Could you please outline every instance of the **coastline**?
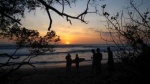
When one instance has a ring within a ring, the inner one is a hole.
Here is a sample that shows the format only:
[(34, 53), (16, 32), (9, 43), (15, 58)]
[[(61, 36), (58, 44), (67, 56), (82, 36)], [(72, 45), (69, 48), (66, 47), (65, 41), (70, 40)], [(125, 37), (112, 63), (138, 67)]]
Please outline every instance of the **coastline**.
[[(60, 62), (56, 63), (45, 63), (35, 64), (37, 63), (33, 64), (37, 69), (42, 68), (53, 68), (51, 69), (56, 68), (66, 67), (66, 62), (58, 63)], [(90, 61), (84, 61), (79, 63), (80, 66), (92, 65), (92, 60), (88, 60)], [(32, 69), (34, 68), (28, 65), (24, 65), (26, 66), (21, 67), (21, 69)], [(104, 64), (106, 64), (107, 63), (107, 59), (103, 59), (101, 63)], [(72, 67), (75, 67), (75, 63), (72, 63)]]
[[(90, 50), (94, 48), (94, 49), (98, 46), (93, 46), (89, 48), (89, 46), (83, 47), (79, 46), (81, 47), (76, 47), (70, 48), (72, 47), (62, 48), (58, 49), (59, 52), (55, 51), (58, 53), (49, 55), (45, 54), (46, 55), (40, 55), (37, 57), (31, 60), (31, 62), (34, 66), (35, 64), (35, 70), (34, 68), (30, 66), (26, 66), (26, 65), (22, 67), (11, 75), (9, 79), (13, 80), (11, 81), (7, 81), (10, 83), (5, 83), (8, 84), (13, 84), (10, 82), (14, 81), (14, 82), (18, 82), (18, 84), (95, 84), (99, 83), (104, 84), (109, 84), (106, 82), (110, 80), (110, 78), (107, 67), (107, 59), (108, 57), (106, 52), (102, 52), (103, 56), (102, 65), (102, 73), (100, 74), (96, 74), (91, 72), (92, 64), (92, 59), (91, 61), (92, 52), (91, 54)], [(66, 62), (65, 57), (67, 53), (66, 52), (69, 52), (69, 51), (73, 52), (71, 54), (73, 60), (75, 58), (75, 54), (78, 53), (81, 58), (85, 58), (87, 60), (80, 63), (80, 70), (78, 73), (73, 62), (72, 67), (72, 71), (68, 73), (66, 73)], [(62, 51), (60, 50), (64, 50), (65, 51), (65, 53), (61, 53)], [(16, 80), (18, 77), (20, 81), (16, 81)], [(101, 49), (104, 50), (105, 48), (105, 47)], [(79, 52), (79, 51), (83, 51), (84, 52)], [(88, 53), (87, 50), (89, 50), (89, 51)], [(25, 56), (20, 56), (23, 57)], [(18, 62), (17, 60), (16, 62)], [(20, 77), (21, 75), (21, 79)]]
[(107, 64), (102, 64), (102, 73), (100, 74), (92, 73), (91, 71), (92, 65), (88, 64), (89, 65), (82, 65), (79, 67), (79, 71), (78, 73), (75, 67), (76, 66), (72, 66), (72, 68), (71, 72), (66, 72), (66, 70), (65, 66), (53, 67), (45, 67), (33, 69), (34, 68), (30, 69), (32, 68), (25, 69), (21, 69), (17, 71), (14, 75), (11, 75), (15, 78), (18, 78), (16, 77), (20, 75), (24, 75), (24, 76), (19, 82), (18, 80), (19, 84), (95, 84), (99, 83), (103, 84), (107, 84), (107, 83), (110, 79), (110, 78), (107, 68)]

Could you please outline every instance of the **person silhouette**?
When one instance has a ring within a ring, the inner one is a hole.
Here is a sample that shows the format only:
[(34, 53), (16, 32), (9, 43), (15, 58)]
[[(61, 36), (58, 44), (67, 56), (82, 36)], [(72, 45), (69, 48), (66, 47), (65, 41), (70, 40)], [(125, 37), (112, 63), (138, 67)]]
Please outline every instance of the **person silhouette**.
[(75, 58), (76, 68), (78, 72), (79, 70), (79, 58), (77, 53)]
[(94, 49), (91, 50), (91, 51), (93, 54), (91, 58), (92, 60), (92, 73), (96, 71), (96, 54)]
[(110, 47), (107, 47), (108, 57), (108, 63), (107, 61), (109, 72), (110, 70), (110, 75), (113, 69), (114, 62), (112, 50), (111, 52)]
[(65, 59), (66, 59), (66, 70), (67, 72), (71, 71), (71, 69), (72, 61), (71, 56), (69, 52), (68, 54)]
[(101, 53), (99, 48), (97, 48), (96, 52), (97, 50), (96, 57), (96, 73), (101, 73), (101, 65), (102, 57), (102, 53)]

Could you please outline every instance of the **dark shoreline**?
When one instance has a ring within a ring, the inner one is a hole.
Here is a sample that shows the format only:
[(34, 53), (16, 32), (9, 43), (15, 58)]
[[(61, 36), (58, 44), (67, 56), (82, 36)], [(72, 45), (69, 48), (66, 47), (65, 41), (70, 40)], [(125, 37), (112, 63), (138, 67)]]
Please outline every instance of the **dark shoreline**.
[(16, 74), (12, 75), (13, 78), (16, 78), (21, 75), (25, 75), (24, 76), (20, 81), (17, 82), (20, 84), (98, 84), (99, 83), (104, 84), (108, 84), (106, 83), (110, 80), (111, 76), (110, 78), (107, 68), (107, 64), (102, 64), (102, 73), (100, 74), (92, 73), (91, 71), (91, 67), (93, 66), (89, 65), (82, 65), (80, 66), (80, 70), (78, 73), (74, 65), (72, 68), (72, 71), (70, 72), (66, 72), (66, 70), (65, 66), (55, 67), (51, 68), (51, 67), (36, 68), (36, 69), (31, 68), (25, 69), (21, 69), (14, 73)]

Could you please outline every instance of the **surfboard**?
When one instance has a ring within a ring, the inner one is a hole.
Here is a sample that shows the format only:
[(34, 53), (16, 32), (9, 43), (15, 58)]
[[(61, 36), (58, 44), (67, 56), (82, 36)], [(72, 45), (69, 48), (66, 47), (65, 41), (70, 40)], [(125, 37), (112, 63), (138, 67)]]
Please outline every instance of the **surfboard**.
[[(79, 58), (79, 62), (81, 62), (85, 61), (85, 58)], [(72, 63), (75, 63), (75, 59), (74, 60), (73, 58)]]

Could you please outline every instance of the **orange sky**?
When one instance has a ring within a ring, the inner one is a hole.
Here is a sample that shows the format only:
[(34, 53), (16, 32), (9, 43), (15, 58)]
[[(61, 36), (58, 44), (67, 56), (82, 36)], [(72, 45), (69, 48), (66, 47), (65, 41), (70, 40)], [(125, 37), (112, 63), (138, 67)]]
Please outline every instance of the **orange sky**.
[[(99, 20), (98, 16), (95, 15), (97, 14), (90, 14), (86, 16), (85, 20), (90, 22), (88, 24), (82, 23), (82, 22), (78, 20), (73, 20), (72, 18), (72, 25), (68, 22), (67, 22), (65, 18), (62, 18), (62, 17), (58, 15), (53, 12), (51, 12), (52, 17), (53, 21), (52, 28), (50, 29), (56, 31), (57, 35), (59, 35), (61, 40), (59, 43), (62, 44), (66, 44), (66, 42), (69, 42), (71, 44), (100, 44), (104, 43), (100, 38), (99, 33), (95, 31), (104, 29), (105, 31), (104, 27)], [(29, 14), (26, 15), (29, 16), (22, 20), (23, 26), (27, 27), (26, 28), (38, 30), (41, 34), (42, 35), (46, 34), (48, 26), (49, 26), (49, 19), (46, 12), (39, 9), (38, 8), (35, 15), (31, 13), (34, 13), (32, 12)], [(73, 14), (77, 14), (74, 11), (70, 13)], [(83, 12), (84, 10), (85, 9), (78, 11), (79, 12)]]
[[(99, 32), (96, 31), (101, 31), (101, 30), (105, 31), (107, 30), (105, 27), (105, 22), (101, 22), (105, 19), (100, 16), (95, 14), (88, 14), (85, 18), (86, 21), (89, 21), (89, 23), (87, 24), (80, 22), (82, 21), (70, 19), (72, 20), (72, 25), (67, 22), (66, 19), (58, 15), (52, 11), (51, 12), (50, 10), (53, 21), (53, 22), (51, 30), (52, 30), (56, 31), (57, 35), (59, 35), (61, 40), (60, 44), (66, 44), (66, 42), (70, 43), (71, 44), (102, 44), (106, 43), (101, 39), (100, 40)], [(45, 10), (38, 9), (34, 12), (26, 13), (26, 17), (23, 19), (22, 19), (21, 23), (23, 24), (22, 26), (27, 28), (29, 29), (33, 29), (38, 30), (41, 34), (42, 35), (46, 34), (49, 24), (49, 19), (47, 14)], [(115, 15), (117, 10), (117, 12), (122, 10), (124, 5), (126, 7), (125, 0), (114, 0), (116, 1), (115, 4), (113, 0), (103, 0), (105, 1), (101, 1), (98, 3), (96, 4), (99, 4), (98, 10), (101, 12), (102, 11), (101, 8), (102, 5), (107, 4), (107, 11), (111, 13), (113, 15)], [(65, 12), (70, 14), (74, 16), (84, 11), (85, 9), (87, 0), (80, 0), (75, 4), (77, 5), (72, 5), (72, 8), (68, 8), (68, 7), (65, 8)], [(56, 6), (58, 5), (54, 6), (59, 9), (60, 9), (60, 6)], [(92, 8), (89, 9), (93, 10)]]
[[(96, 32), (96, 30), (93, 25), (91, 27), (89, 22), (89, 24), (80, 23), (80, 21), (77, 23), (73, 23), (75, 24), (71, 25), (68, 23), (64, 21), (63, 23), (59, 22), (57, 24), (57, 22), (55, 23), (54, 21), (54, 23), (51, 30), (55, 30), (57, 34), (58, 35), (59, 35), (61, 40), (60, 43), (61, 44), (66, 44), (66, 42), (69, 42), (71, 44), (98, 44), (105, 43), (100, 39), (99, 32)], [(45, 26), (45, 30), (40, 31), (40, 32), (43, 36), (47, 31), (47, 29), (48, 25), (43, 25), (44, 28)]]

